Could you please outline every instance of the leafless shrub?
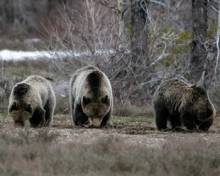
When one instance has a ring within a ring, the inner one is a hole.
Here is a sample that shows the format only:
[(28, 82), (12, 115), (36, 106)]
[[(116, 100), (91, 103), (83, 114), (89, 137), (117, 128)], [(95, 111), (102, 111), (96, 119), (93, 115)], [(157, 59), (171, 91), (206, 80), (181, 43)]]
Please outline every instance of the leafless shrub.
[(54, 49), (73, 49), (76, 51), (89, 51), (90, 53), (94, 53), (98, 50), (103, 49), (111, 49), (116, 47), (117, 43), (116, 44), (117, 21), (117, 17), (112, 11), (110, 8), (105, 6), (97, 0), (86, 0), (82, 2), (69, 2), (65, 5), (54, 11), (50, 18), (44, 25), (44, 33), (48, 35), (49, 33), (50, 45)]
[[(56, 50), (73, 51), (82, 54), (78, 57), (70, 57), (47, 61), (47, 63), (38, 62), (38, 64), (33, 62), (23, 62), (24, 68), (21, 63), (14, 71), (9, 65), (6, 73), (11, 73), (8, 78), (14, 75), (24, 76), (33, 73), (40, 73), (47, 76), (48, 74), (55, 78), (55, 84), (61, 80), (68, 82), (71, 74), (78, 68), (90, 64), (96, 65), (108, 75), (112, 83), (115, 100), (115, 105), (125, 105), (130, 104), (138, 107), (145, 106), (150, 103), (154, 91), (160, 82), (165, 77), (173, 77), (178, 75), (188, 77), (189, 75), (189, 56), (191, 49), (191, 36), (190, 25), (185, 21), (190, 21), (190, 0), (185, 4), (181, 1), (167, 1), (158, 6), (158, 1), (149, 1), (150, 5), (146, 5), (149, 19), (149, 23), (146, 23), (147, 35), (147, 46), (145, 55), (141, 52), (135, 52), (127, 50), (122, 50), (118, 47), (121, 42), (118, 35), (120, 13), (118, 9), (116, 1), (84, 0), (86, 1), (67, 1), (67, 3), (58, 7), (51, 12), (48, 18), (46, 18), (42, 24), (41, 32), (47, 41), (45, 47), (49, 50)], [(58, 111), (66, 111), (67, 107), (67, 103), (66, 96), (58, 95)], [(119, 106), (121, 110), (116, 109), (118, 112), (123, 111), (123, 106)], [(128, 27), (132, 32), (132, 27)]]
[[(54, 12), (51, 19), (44, 23), (45, 34), (49, 34), (49, 49), (54, 49), (73, 50), (79, 52), (86, 52), (87, 57), (82, 57), (77, 60), (73, 58), (68, 59), (63, 62), (59, 62), (53, 61), (53, 65), (56, 65), (58, 72), (64, 75), (71, 75), (77, 67), (75, 62), (79, 62), (78, 67), (90, 64), (94, 64), (107, 73), (113, 85), (114, 95), (116, 104), (134, 104), (137, 106), (143, 106), (143, 104), (150, 104), (151, 98), (154, 91), (157, 86), (164, 77), (172, 77), (178, 74), (183, 75), (187, 75), (187, 59), (190, 49), (189, 45), (191, 37), (191, 33), (177, 31), (175, 27), (167, 26), (163, 23), (164, 17), (164, 13), (170, 13), (165, 10), (161, 13), (157, 13), (156, 19), (151, 19), (150, 23), (146, 27), (148, 32), (147, 37), (147, 53), (146, 57), (142, 52), (134, 52), (119, 49), (120, 40), (118, 35), (119, 15), (116, 2), (92, 0), (75, 3), (68, 3)], [(104, 51), (109, 53), (96, 54), (102, 52)], [(152, 15), (155, 17), (156, 11)]]

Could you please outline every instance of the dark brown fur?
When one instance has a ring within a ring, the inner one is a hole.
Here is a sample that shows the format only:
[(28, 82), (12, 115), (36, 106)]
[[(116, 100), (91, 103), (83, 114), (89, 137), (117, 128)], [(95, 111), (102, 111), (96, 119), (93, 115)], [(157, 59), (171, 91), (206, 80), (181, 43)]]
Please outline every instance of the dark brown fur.
[(177, 79), (171, 79), (163, 82), (155, 92), (154, 97), (153, 103), (155, 112), (156, 120), (156, 125), (159, 130), (167, 130), (167, 122), (170, 122), (171, 128), (175, 130), (175, 129), (179, 129), (183, 126), (190, 130), (194, 130), (197, 129), (207, 131), (212, 124), (215, 114), (215, 110), (213, 105), (209, 99), (207, 92), (201, 87), (187, 83), (181, 80)]
[(94, 96), (96, 96), (97, 98), (100, 87), (101, 89), (102, 74), (101, 75), (99, 71), (95, 71), (91, 73), (90, 73), (87, 78), (88, 84), (89, 88), (90, 87), (92, 93), (93, 91)]
[(21, 98), (29, 91), (30, 87), (28, 84), (22, 83), (20, 84), (18, 84), (14, 89), (14, 96), (18, 98), (20, 97)]
[(113, 105), (113, 100), (111, 84), (109, 80), (106, 75), (102, 71), (95, 67), (91, 66), (87, 66), (80, 69), (76, 70), (72, 77), (70, 81), (70, 109), (73, 122), (75, 125), (87, 127), (102, 127), (107, 126), (111, 124), (111, 116)]

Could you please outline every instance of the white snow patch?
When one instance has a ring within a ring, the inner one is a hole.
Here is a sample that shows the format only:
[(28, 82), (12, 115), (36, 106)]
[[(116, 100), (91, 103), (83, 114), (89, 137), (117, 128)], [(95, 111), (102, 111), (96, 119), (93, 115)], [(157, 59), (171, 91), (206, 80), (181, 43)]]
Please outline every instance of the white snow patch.
[[(67, 51), (19, 51), (5, 50), (1, 50), (0, 53), (0, 60), (20, 60), (31, 59), (33, 60), (46, 58), (53, 59), (64, 58), (70, 56), (74, 56), (75, 54), (76, 53), (74, 53)], [(77, 52), (76, 54), (77, 55)]]
[(108, 50), (97, 50), (93, 55), (91, 52), (87, 51), (79, 52), (69, 50), (71, 51), (22, 51), (4, 50), (0, 50), (0, 60), (8, 60), (6, 61), (13, 60), (22, 60), (29, 59), (33, 60), (42, 59), (62, 59), (68, 57), (76, 57), (85, 56), (89, 56), (96, 55), (94, 56), (103, 55), (110, 55), (116, 52), (114, 51), (116, 50), (110, 49)]

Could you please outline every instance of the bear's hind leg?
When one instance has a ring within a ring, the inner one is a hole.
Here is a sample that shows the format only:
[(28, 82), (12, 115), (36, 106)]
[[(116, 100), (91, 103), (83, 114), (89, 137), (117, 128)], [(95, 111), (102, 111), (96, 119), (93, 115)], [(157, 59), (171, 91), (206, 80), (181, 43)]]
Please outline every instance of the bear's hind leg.
[(189, 130), (193, 131), (197, 129), (196, 126), (195, 120), (194, 116), (189, 113), (186, 112), (182, 114), (184, 115), (181, 116), (181, 120), (182, 120), (184, 126)]
[(48, 100), (48, 101), (45, 106), (44, 108), (46, 112), (45, 113), (45, 122), (44, 126), (48, 127), (49, 126), (50, 126), (53, 119), (54, 109), (54, 104), (50, 104), (52, 103)]
[(183, 129), (181, 127), (181, 123), (180, 118), (178, 114), (173, 114), (175, 115), (171, 115), (170, 114), (169, 119), (171, 126), (172, 130), (177, 131), (183, 131)]
[(167, 130), (167, 125), (168, 115), (169, 115), (166, 109), (162, 108), (157, 108), (155, 109), (156, 121), (156, 125), (158, 130)]
[(210, 127), (213, 123), (213, 119), (210, 119), (202, 123), (198, 123), (198, 126), (199, 130), (204, 131), (208, 131)]

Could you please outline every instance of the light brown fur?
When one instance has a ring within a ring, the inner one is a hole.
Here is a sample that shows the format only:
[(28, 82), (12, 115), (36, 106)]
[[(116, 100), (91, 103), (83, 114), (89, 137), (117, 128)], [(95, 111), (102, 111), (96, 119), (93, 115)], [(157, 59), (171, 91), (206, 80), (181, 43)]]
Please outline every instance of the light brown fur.
[(54, 92), (52, 87), (49, 81), (42, 77), (37, 75), (32, 75), (23, 81), (18, 83), (13, 87), (9, 100), (8, 113), (13, 119), (15, 123), (19, 125), (24, 126), (27, 121), (28, 119), (33, 127), (46, 126), (50, 126), (53, 119), (53, 115), (55, 107), (56, 101)]

